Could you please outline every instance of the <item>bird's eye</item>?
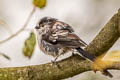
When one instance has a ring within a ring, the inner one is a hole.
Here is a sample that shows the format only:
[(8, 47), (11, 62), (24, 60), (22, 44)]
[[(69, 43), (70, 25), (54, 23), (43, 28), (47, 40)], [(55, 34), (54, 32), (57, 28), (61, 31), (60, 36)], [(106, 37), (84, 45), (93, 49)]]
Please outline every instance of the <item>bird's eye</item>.
[(35, 29), (40, 29), (40, 27), (38, 26), (36, 26)]

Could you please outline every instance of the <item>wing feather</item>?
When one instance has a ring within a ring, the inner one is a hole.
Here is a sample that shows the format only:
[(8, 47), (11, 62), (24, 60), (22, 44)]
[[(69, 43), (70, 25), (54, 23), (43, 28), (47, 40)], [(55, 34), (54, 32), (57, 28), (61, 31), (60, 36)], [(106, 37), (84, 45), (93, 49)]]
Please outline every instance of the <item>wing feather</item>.
[(48, 34), (44, 34), (47, 35), (46, 40), (49, 42), (51, 42), (55, 44), (56, 45), (58, 45), (64, 47), (71, 47), (75, 48), (83, 46), (81, 47), (85, 47), (87, 44), (78, 37), (74, 32), (73, 28), (69, 26), (69, 25), (62, 22), (57, 21), (53, 26), (51, 32), (50, 31), (48, 36)]

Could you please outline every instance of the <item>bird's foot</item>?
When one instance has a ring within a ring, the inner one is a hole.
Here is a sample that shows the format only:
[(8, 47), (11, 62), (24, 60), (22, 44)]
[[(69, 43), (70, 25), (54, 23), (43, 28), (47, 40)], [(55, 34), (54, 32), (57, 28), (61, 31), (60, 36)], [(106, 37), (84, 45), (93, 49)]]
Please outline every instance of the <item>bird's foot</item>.
[(59, 63), (54, 60), (51, 60), (52, 64), (58, 66), (56, 67), (60, 68), (60, 65), (58, 64)]

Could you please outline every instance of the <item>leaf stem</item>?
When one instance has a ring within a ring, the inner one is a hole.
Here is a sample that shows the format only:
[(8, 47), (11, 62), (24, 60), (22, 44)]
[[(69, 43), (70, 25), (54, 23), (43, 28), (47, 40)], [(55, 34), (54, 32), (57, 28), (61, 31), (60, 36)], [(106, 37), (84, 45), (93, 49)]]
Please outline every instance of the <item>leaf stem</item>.
[(7, 38), (3, 40), (0, 41), (0, 44), (4, 43), (10, 40), (15, 37), (23, 31), (27, 26), (34, 13), (36, 9), (36, 7), (33, 7), (33, 8), (29, 16), (28, 17), (28, 18), (22, 28), (18, 30), (18, 31)]

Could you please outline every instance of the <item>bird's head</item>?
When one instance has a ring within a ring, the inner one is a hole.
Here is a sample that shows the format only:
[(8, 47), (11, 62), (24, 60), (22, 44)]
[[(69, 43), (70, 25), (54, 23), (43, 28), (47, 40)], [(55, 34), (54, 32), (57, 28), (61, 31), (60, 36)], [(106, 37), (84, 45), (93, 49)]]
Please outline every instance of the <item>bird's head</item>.
[(38, 23), (35, 28), (36, 29), (38, 29), (46, 27), (50, 27), (57, 19), (49, 17), (43, 17)]

